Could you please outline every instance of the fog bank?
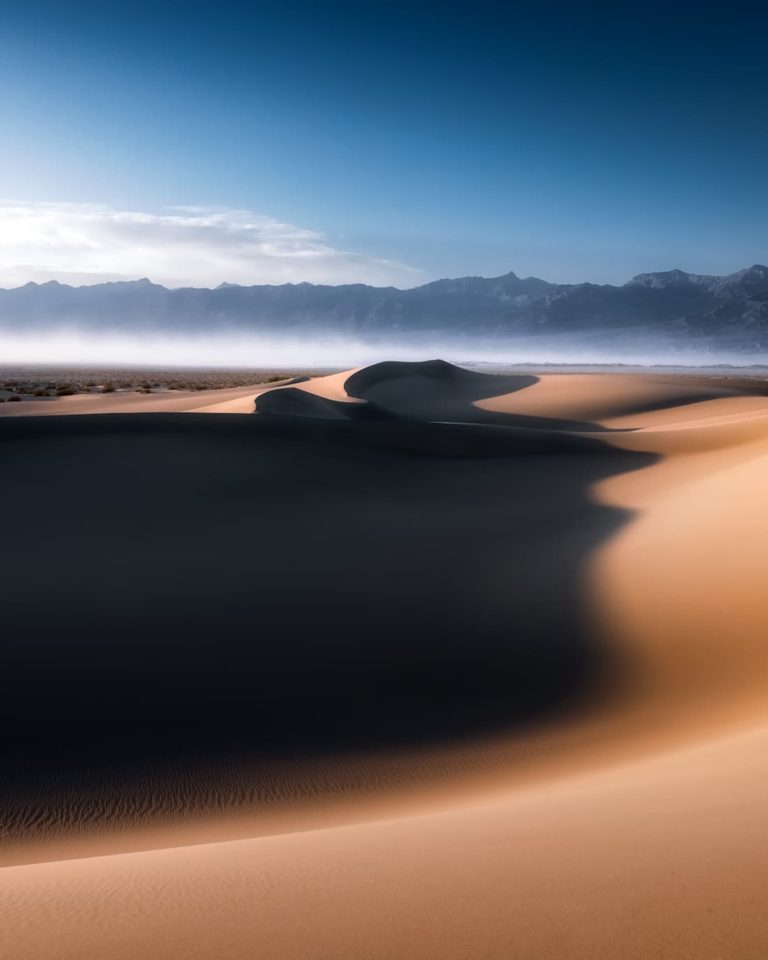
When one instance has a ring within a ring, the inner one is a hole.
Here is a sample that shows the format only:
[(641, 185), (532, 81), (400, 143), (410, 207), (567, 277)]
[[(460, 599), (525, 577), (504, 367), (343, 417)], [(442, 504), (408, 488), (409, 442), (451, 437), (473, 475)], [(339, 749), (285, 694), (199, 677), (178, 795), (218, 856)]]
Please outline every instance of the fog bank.
[(553, 336), (489, 338), (402, 335), (365, 340), (358, 338), (330, 335), (314, 338), (269, 336), (232, 331), (214, 334), (97, 333), (73, 329), (29, 334), (0, 331), (0, 363), (88, 365), (99, 364), (157, 367), (259, 368), (268, 367), (322, 367), (359, 366), (386, 359), (419, 360), (439, 357), (455, 363), (546, 364), (615, 364), (695, 366), (729, 365), (743, 367), (768, 364), (768, 352), (752, 353), (711, 343), (685, 343), (645, 338), (611, 338), (580, 334), (576, 337)]

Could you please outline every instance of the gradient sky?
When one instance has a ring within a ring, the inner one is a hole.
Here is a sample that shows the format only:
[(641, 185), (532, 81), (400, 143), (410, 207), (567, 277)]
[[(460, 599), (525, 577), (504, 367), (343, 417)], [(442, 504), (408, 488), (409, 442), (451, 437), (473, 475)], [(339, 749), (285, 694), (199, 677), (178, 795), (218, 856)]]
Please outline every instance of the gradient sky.
[(701, 273), (725, 273), (768, 259), (768, 14), (765, 3), (700, 4), (416, 2), (173, 2), (124, 4), (1, 0), (0, 16), (0, 285), (55, 277), (80, 281), (145, 275), (169, 284), (357, 280), (410, 286), (441, 276), (514, 272), (559, 281), (623, 282), (641, 271), (678, 267)]

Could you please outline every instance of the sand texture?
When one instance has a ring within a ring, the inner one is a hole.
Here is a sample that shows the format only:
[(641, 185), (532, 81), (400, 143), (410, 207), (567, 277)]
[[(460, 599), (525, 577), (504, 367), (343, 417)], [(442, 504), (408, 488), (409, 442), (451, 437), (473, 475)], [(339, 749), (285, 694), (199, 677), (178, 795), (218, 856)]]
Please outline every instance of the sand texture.
[(768, 516), (763, 497), (768, 465), (768, 387), (759, 379), (627, 373), (493, 376), (436, 362), (392, 363), (271, 387), (257, 385), (185, 395), (80, 396), (2, 405), (0, 495), (5, 563), (0, 581), (4, 675), (0, 793), (0, 956), (21, 960), (105, 960), (144, 957), (299, 960), (647, 958), (759, 960), (768, 950)]

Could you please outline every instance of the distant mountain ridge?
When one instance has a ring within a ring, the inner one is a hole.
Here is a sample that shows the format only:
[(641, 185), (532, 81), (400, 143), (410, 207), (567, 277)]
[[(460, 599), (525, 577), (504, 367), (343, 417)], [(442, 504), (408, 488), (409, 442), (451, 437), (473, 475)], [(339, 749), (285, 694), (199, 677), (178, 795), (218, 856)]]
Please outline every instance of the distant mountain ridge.
[(590, 334), (606, 337), (655, 334), (678, 340), (723, 341), (742, 350), (768, 347), (768, 266), (756, 265), (726, 276), (695, 275), (679, 270), (640, 274), (624, 285), (554, 284), (533, 277), (521, 278), (512, 272), (496, 278), (468, 277), (439, 280), (408, 290), (360, 284), (329, 286), (306, 283), (277, 285), (242, 286), (225, 283), (216, 288), (169, 289), (146, 279), (73, 287), (53, 281), (0, 290), (0, 330), (32, 333), (53, 328), (170, 333), (212, 333), (232, 330), (294, 336), (331, 334), (370, 338), (419, 336), (429, 334), (495, 337)]

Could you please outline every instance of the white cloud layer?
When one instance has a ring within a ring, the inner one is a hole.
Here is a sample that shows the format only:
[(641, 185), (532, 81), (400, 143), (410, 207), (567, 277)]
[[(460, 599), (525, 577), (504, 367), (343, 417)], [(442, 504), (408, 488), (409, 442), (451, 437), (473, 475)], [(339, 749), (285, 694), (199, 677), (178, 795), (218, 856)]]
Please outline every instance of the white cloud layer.
[(54, 279), (64, 283), (81, 284), (146, 277), (171, 287), (187, 286), (210, 287), (223, 282), (246, 284), (301, 282), (413, 286), (421, 281), (420, 272), (399, 262), (375, 258), (335, 248), (324, 235), (248, 211), (201, 207), (176, 207), (160, 213), (120, 210), (112, 207), (69, 203), (20, 203), (0, 202), (0, 287), (10, 287)]

